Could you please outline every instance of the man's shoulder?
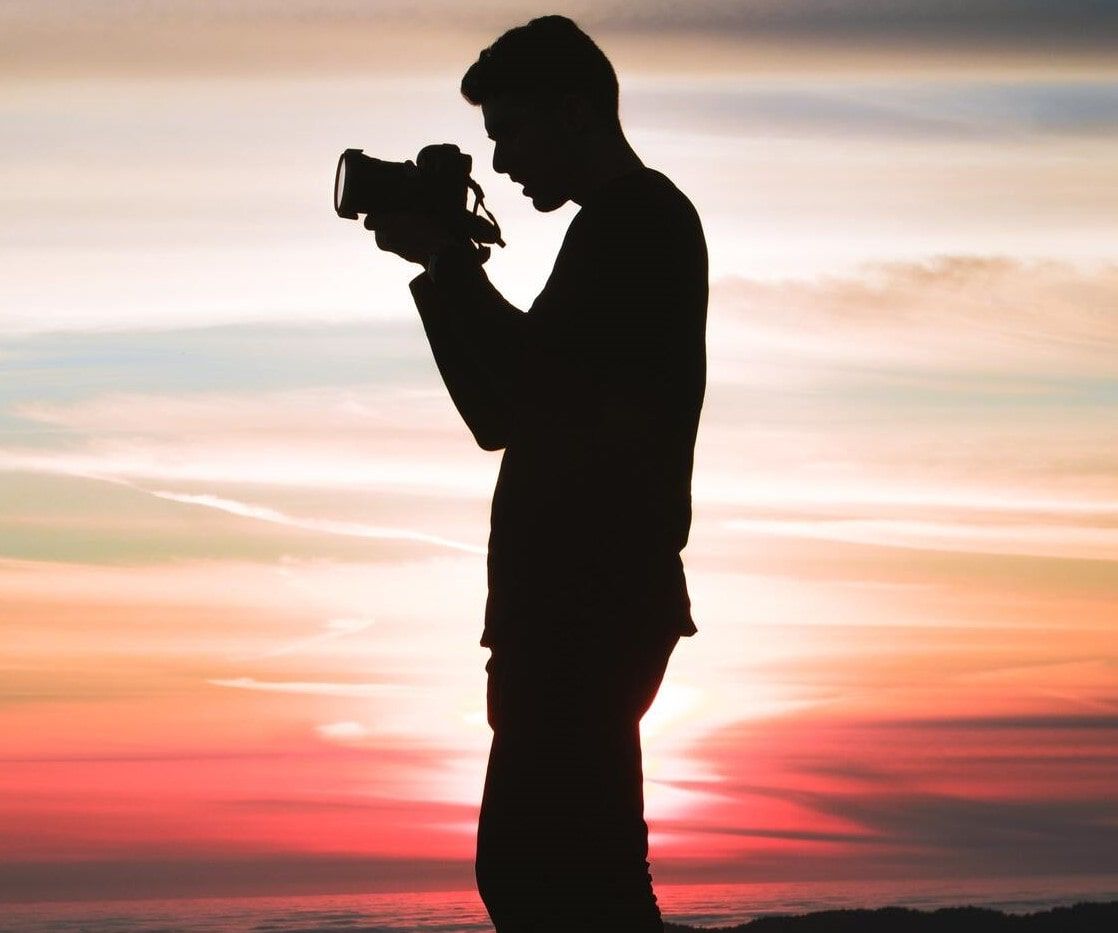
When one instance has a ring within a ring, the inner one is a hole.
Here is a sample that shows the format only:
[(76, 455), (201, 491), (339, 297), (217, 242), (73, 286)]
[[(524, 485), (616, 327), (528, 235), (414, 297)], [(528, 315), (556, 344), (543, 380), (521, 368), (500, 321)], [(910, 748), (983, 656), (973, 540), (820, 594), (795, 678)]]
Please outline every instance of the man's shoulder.
[(695, 210), (694, 206), (688, 196), (666, 175), (657, 169), (647, 168), (644, 172), (640, 173), (640, 183), (644, 185), (651, 197), (661, 198), (665, 201), (682, 209)]
[(591, 203), (582, 209), (576, 219), (587, 231), (596, 230), (610, 237), (659, 235), (666, 231), (684, 232), (702, 237), (702, 228), (698, 213), (690, 199), (663, 173), (655, 169), (643, 167), (614, 181)]
[(616, 179), (598, 194), (600, 195), (584, 210), (589, 213), (614, 213), (618, 211), (633, 210), (649, 204), (654, 204), (659, 207), (694, 212), (694, 206), (688, 197), (663, 173), (656, 169), (644, 166)]

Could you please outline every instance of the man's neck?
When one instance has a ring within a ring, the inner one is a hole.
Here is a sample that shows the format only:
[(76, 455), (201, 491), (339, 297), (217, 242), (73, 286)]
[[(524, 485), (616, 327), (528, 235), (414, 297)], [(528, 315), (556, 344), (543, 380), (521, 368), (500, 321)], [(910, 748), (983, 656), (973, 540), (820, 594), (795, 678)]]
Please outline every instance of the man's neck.
[(615, 179), (643, 167), (642, 161), (623, 136), (603, 138), (598, 144), (588, 147), (582, 160), (583, 170), (570, 200), (581, 206), (599, 190)]

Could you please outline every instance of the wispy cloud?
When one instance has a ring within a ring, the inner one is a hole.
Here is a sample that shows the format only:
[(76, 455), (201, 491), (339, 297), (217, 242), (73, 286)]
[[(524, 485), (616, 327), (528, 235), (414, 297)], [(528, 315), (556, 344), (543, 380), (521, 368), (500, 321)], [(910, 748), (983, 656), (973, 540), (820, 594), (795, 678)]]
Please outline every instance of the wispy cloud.
[(1057, 136), (1112, 136), (1118, 132), (1117, 77), (1099, 76), (1054, 82), (1042, 76), (945, 80), (934, 75), (904, 78), (851, 75), (823, 82), (816, 76), (773, 78), (718, 75), (670, 80), (662, 76), (636, 77), (628, 83), (625, 97), (628, 126), (678, 134), (685, 132), (714, 139), (841, 138), (847, 145), (852, 139), (919, 140), (935, 145), (954, 140), (1020, 145)]
[(331, 723), (322, 724), (315, 727), (316, 731), (325, 738), (338, 741), (347, 741), (365, 738), (370, 734), (370, 730), (361, 723), (354, 721), (343, 721)]
[(0, 467), (130, 480), (156, 479), (359, 488), (385, 485), (470, 496), (489, 492), (497, 460), (476, 448), (445, 394), (396, 386), (368, 385), (262, 391), (171, 393), (103, 393), (79, 400), (15, 402), (10, 411), (24, 420), (56, 429), (58, 433), (88, 438), (84, 450), (73, 445), (66, 451), (46, 448), (40, 443), (0, 448)]
[(402, 691), (406, 692), (407, 688), (399, 684), (365, 683), (304, 682), (296, 681), (262, 681), (249, 677), (226, 679), (213, 679), (206, 681), (215, 686), (256, 691), (353, 698), (370, 698), (397, 694)]
[(345, 637), (363, 632), (375, 624), (373, 619), (338, 618), (329, 620), (326, 624), (326, 631), (301, 639), (284, 644), (261, 653), (254, 657), (270, 657), (303, 653)]
[(766, 851), (765, 840), (782, 841), (787, 857), (829, 861), (868, 856), (855, 850), (867, 845), (892, 856), (904, 871), (946, 874), (951, 868), (1005, 866), (1028, 872), (1092, 871), (1115, 865), (1115, 809), (1107, 776), (1118, 760), (1118, 725), (1113, 714), (1015, 714), (857, 720), (811, 714), (746, 723), (706, 737), (693, 751), (722, 778), (714, 785), (696, 784), (695, 812), (662, 828), (703, 840), (726, 835), (742, 837), (737, 857), (749, 859)]
[[(1118, 37), (1118, 16), (1107, 5), (1089, 0), (1042, 0), (1025, 4), (1011, 0), (976, 0), (965, 5), (945, 4), (931, 0), (840, 0), (823, 4), (809, 0), (698, 0), (685, 6), (624, 0), (576, 0), (565, 5), (564, 12), (590, 28), (605, 30), (612, 35), (655, 33), (659, 35), (703, 31), (739, 37), (809, 41), (830, 45), (888, 43), (999, 49), (1028, 46), (1043, 39), (1059, 49), (1104, 46)], [(129, 17), (150, 29), (171, 21), (179, 26), (242, 27), (251, 22), (273, 27), (304, 27), (316, 17), (338, 30), (360, 31), (375, 25), (388, 29), (420, 24), (428, 30), (505, 29), (539, 15), (539, 8), (524, 0), (486, 0), (467, 4), (457, 0), (433, 0), (418, 10), (404, 0), (383, 0), (372, 7), (360, 0), (288, 0), (281, 6), (250, 0), (218, 4), (168, 0), (118, 4), (108, 8), (92, 0), (68, 0), (44, 12), (39, 5), (24, 1), (9, 4), (9, 20), (47, 21), (64, 16), (78, 24), (113, 23)]]
[[(794, 358), (802, 362), (958, 374), (962, 372), (1027, 376), (1034, 380), (1056, 376), (1113, 379), (1118, 345), (1118, 267), (1079, 268), (1063, 262), (1023, 262), (1001, 257), (946, 257), (918, 263), (893, 262), (865, 268), (861, 275), (823, 276), (813, 280), (774, 282), (726, 278), (713, 289), (712, 348), (719, 375), (731, 376), (731, 359), (774, 360)], [(1023, 394), (1043, 392), (1047, 386), (1041, 381), (1015, 387)]]
[(970, 47), (985, 45), (1004, 47), (1049, 39), (1062, 46), (1102, 45), (1118, 40), (1118, 14), (1108, 6), (1089, 0), (1046, 0), (1024, 4), (1010, 0), (978, 0), (964, 5), (940, 3), (935, 0), (841, 0), (825, 3), (806, 0), (705, 0), (684, 6), (669, 4), (640, 4), (615, 0), (602, 5), (599, 18), (640, 27), (665, 29), (701, 28), (747, 35), (809, 39), (831, 43), (885, 41)]
[[(874, 519), (826, 519), (810, 521), (759, 519), (740, 519), (727, 522), (727, 527), (755, 534), (803, 537), (893, 547), (956, 551), (1118, 560), (1118, 528), (1070, 526), (1059, 524), (995, 524), (960, 521), (954, 523), (925, 521)], [(1118, 514), (1118, 502), (1109, 504), (1109, 514)]]
[[(48, 75), (101, 74), (156, 77), (211, 76), (230, 80), (250, 75), (342, 75), (398, 80), (433, 75), (456, 96), (455, 78), (504, 30), (541, 14), (526, 0), (487, 0), (481, 3), (443, 0), (417, 7), (401, 0), (371, 6), (358, 0), (287, 2), (281, 5), (244, 0), (219, 6), (182, 0), (107, 5), (79, 0), (46, 6), (24, 1), (6, 4), (4, 23), (11, 37), (3, 65), (14, 74)], [(867, 18), (848, 8), (837, 17), (854, 29), (825, 28), (821, 37), (810, 8), (790, 12), (778, 6), (743, 10), (734, 2), (709, 2), (685, 9), (633, 0), (579, 0), (563, 10), (590, 31), (627, 73), (715, 71), (725, 73), (785, 71), (789, 68), (788, 44), (811, 47), (815, 55), (795, 58), (794, 67), (826, 68), (835, 48), (863, 45), (863, 55), (881, 49), (880, 17)], [(910, 32), (921, 46), (942, 47), (942, 36), (924, 28)], [(87, 44), (90, 37), (100, 38), (100, 47)]]
[(177, 493), (152, 490), (151, 495), (168, 500), (197, 505), (253, 519), (316, 532), (362, 538), (414, 541), (474, 554), (486, 554), (486, 547), (405, 529), (375, 527), (359, 523), (317, 519), (301, 519), (264, 506), (258, 506), (214, 496)]

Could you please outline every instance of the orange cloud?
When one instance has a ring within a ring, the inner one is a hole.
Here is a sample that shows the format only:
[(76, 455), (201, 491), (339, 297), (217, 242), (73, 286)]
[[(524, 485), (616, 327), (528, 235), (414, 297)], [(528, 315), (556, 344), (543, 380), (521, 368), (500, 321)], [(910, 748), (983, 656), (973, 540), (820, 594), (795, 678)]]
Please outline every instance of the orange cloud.
[[(800, 362), (893, 369), (918, 368), (954, 373), (969, 371), (989, 375), (1112, 377), (1118, 351), (1118, 265), (1081, 268), (1062, 262), (1025, 262), (999, 257), (944, 256), (921, 263), (893, 262), (866, 267), (861, 275), (825, 276), (813, 280), (768, 282), (726, 278), (713, 286), (711, 321), (713, 354), (718, 374), (731, 375), (731, 361), (744, 355), (767, 366), (785, 365), (788, 357)], [(1020, 383), (1009, 387), (1025, 396), (1039, 389)]]

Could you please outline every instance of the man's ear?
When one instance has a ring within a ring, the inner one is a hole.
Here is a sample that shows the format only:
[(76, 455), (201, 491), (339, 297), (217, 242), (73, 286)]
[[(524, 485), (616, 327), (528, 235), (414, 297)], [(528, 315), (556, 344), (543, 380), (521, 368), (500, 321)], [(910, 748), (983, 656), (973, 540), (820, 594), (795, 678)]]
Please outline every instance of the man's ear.
[(573, 135), (583, 135), (594, 128), (596, 121), (596, 116), (588, 102), (584, 97), (576, 94), (565, 94), (560, 102), (560, 118), (564, 129)]

